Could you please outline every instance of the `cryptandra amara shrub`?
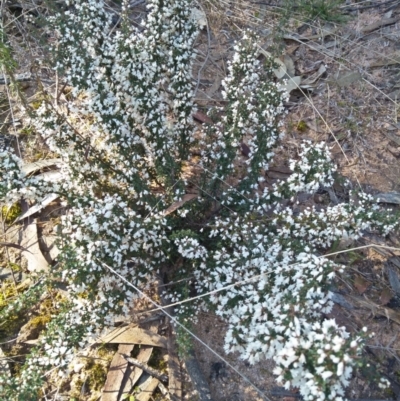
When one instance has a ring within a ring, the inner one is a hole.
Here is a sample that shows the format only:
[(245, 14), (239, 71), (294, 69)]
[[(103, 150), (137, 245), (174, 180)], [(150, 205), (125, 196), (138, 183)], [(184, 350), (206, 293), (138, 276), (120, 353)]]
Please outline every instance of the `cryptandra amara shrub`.
[[(137, 294), (119, 277), (108, 270), (109, 265), (131, 283), (143, 287), (150, 284), (162, 267), (170, 267), (175, 277), (193, 277), (196, 294), (214, 291), (206, 303), (188, 303), (177, 308), (178, 320), (188, 325), (200, 307), (210, 308), (230, 324), (225, 339), (225, 352), (234, 352), (252, 364), (266, 357), (275, 359), (278, 381), (288, 387), (298, 387), (305, 400), (341, 399), (360, 355), (364, 334), (351, 336), (333, 320), (322, 318), (332, 307), (328, 285), (343, 267), (319, 255), (342, 238), (358, 239), (366, 229), (386, 234), (396, 227), (397, 216), (380, 211), (369, 195), (361, 192), (350, 197), (349, 203), (294, 212), (293, 203), (300, 192), (310, 194), (332, 185), (334, 169), (326, 145), (303, 142), (298, 159), (290, 162), (293, 173), (288, 180), (266, 187), (262, 174), (269, 166), (280, 136), (278, 117), (284, 113), (283, 103), (287, 96), (272, 79), (272, 65), (259, 62), (255, 36), (247, 31), (236, 47), (223, 88), (226, 106), (214, 114), (215, 123), (202, 130), (196, 129), (192, 119), (195, 110), (191, 69), (198, 26), (192, 15), (190, 0), (153, 0), (149, 2), (149, 13), (139, 30), (130, 25), (125, 2), (122, 11), (122, 25), (116, 30), (101, 0), (75, 0), (66, 14), (50, 19), (57, 35), (53, 51), (56, 69), (73, 89), (67, 104), (44, 102), (30, 121), (50, 149), (62, 158), (62, 179), (56, 183), (24, 175), (21, 169), (22, 161), (7, 151), (0, 152), (1, 169), (0, 195), (5, 203), (11, 204), (22, 199), (37, 202), (50, 193), (59, 194), (66, 207), (60, 237), (61, 254), (57, 266), (41, 285), (43, 289), (53, 280), (68, 283), (69, 298), (60, 302), (60, 312), (54, 317), (18, 375), (3, 375), (0, 382), (1, 399), (34, 400), (47, 375), (54, 367), (65, 377), (73, 365), (74, 355), (107, 327), (113, 326), (116, 317), (129, 315)], [(2, 319), (38, 300), (38, 286), (1, 312)], [(181, 200), (189, 184), (198, 189), (198, 197), (170, 214), (163, 212), (172, 204)], [(189, 286), (181, 285), (165, 295), (172, 301), (183, 300), (189, 293)], [(239, 167), (241, 141), (246, 141), (250, 151), (244, 168)], [(190, 170), (192, 149), (201, 154), (200, 162)], [(234, 187), (227, 184), (233, 179), (239, 182)]]

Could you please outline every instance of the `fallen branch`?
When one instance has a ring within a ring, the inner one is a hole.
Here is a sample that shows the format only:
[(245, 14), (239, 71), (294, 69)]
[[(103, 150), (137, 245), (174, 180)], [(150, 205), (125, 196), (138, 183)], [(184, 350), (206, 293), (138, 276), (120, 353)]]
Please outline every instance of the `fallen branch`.
[(128, 362), (141, 369), (150, 375), (156, 378), (160, 381), (166, 383), (168, 382), (168, 376), (164, 374), (163, 374), (156, 370), (150, 367), (146, 364), (141, 362), (136, 359), (124, 354), (121, 354), (127, 362)]
[(0, 246), (9, 247), (10, 247), (21, 250), (25, 252), (33, 253), (28, 250), (28, 249), (21, 246), (21, 245), (8, 242), (0, 242)]

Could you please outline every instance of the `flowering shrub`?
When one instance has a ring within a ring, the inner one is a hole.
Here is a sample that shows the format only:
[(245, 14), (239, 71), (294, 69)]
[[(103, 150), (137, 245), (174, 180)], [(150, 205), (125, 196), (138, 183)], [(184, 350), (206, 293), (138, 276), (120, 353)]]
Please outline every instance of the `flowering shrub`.
[[(321, 188), (332, 185), (334, 168), (325, 145), (305, 142), (297, 159), (289, 162), (293, 173), (288, 180), (266, 187), (262, 174), (273, 158), (280, 134), (278, 117), (284, 112), (283, 103), (287, 96), (273, 80), (269, 60), (264, 65), (257, 57), (257, 38), (247, 32), (237, 46), (222, 87), (227, 106), (220, 111), (223, 117), (201, 130), (196, 129), (191, 117), (196, 110), (192, 100), (191, 65), (198, 26), (191, 13), (189, 0), (151, 0), (149, 12), (139, 31), (129, 24), (126, 1), (122, 9), (122, 26), (116, 30), (101, 0), (75, 0), (66, 14), (50, 19), (57, 35), (54, 66), (72, 87), (71, 101), (60, 105), (44, 102), (29, 122), (43, 137), (48, 147), (63, 160), (61, 181), (50, 182), (23, 175), (19, 158), (6, 152), (0, 154), (1, 169), (0, 194), (4, 202), (13, 203), (20, 198), (39, 202), (46, 194), (57, 193), (67, 206), (62, 222), (59, 263), (47, 280), (61, 280), (68, 284), (70, 298), (60, 303), (60, 312), (52, 320), (18, 376), (4, 376), (0, 382), (0, 394), (7, 399), (34, 400), (47, 370), (56, 367), (65, 375), (76, 352), (106, 328), (112, 326), (117, 315), (129, 316), (136, 296), (126, 282), (106, 268), (110, 265), (124, 278), (137, 286), (147, 286), (164, 265), (177, 277), (195, 276), (194, 287), (198, 294), (213, 292), (207, 303), (192, 303), (177, 308), (178, 320), (188, 325), (200, 306), (212, 308), (230, 324), (225, 339), (225, 352), (238, 352), (240, 357), (254, 363), (265, 357), (275, 359), (277, 379), (287, 387), (298, 387), (306, 400), (338, 399), (343, 396), (362, 346), (363, 334), (351, 336), (333, 320), (324, 320), (322, 315), (332, 309), (328, 286), (342, 266), (321, 257), (321, 250), (344, 238), (359, 238), (365, 229), (378, 230), (384, 234), (397, 227), (397, 217), (380, 211), (371, 197), (361, 192), (347, 202), (333, 206), (294, 211), (291, 203), (299, 192), (314, 193)], [(171, 213), (164, 212), (172, 204), (181, 200), (190, 184), (199, 190), (198, 196)], [(190, 294), (187, 286), (181, 284), (166, 294), (173, 301), (182, 300)], [(192, 159), (190, 153), (195, 147), (201, 150), (201, 159), (189, 178), (186, 170)], [(250, 148), (245, 161), (239, 152), (242, 141)], [(4, 320), (11, 309), (7, 308), (0, 315)], [(21, 299), (14, 307), (23, 308)], [(238, 159), (246, 166), (240, 170)], [(228, 185), (232, 178), (238, 185)]]

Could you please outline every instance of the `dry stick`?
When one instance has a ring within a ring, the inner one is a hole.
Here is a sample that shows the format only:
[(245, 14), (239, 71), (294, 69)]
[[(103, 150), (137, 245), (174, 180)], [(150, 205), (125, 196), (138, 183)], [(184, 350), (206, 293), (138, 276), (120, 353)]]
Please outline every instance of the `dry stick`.
[(10, 247), (31, 253), (27, 248), (23, 247), (20, 245), (8, 242), (0, 242), (0, 246), (9, 247)]
[(135, 358), (129, 357), (128, 355), (124, 354), (119, 354), (128, 362), (148, 373), (150, 375), (156, 378), (160, 381), (166, 383), (168, 382), (168, 376), (150, 367), (145, 363), (140, 362), (140, 361)]
[(102, 265), (108, 269), (136, 291), (138, 293), (163, 312), (167, 316), (178, 326), (195, 339), (212, 353), (225, 363), (233, 370), (244, 380), (252, 387), (256, 390), (258, 394), (266, 400), (271, 401), (265, 393), (261, 390), (254, 384), (236, 368), (201, 339), (188, 329), (170, 314), (166, 310), (167, 307), (164, 307), (158, 304), (154, 301), (146, 294), (133, 284), (126, 279), (112, 268), (100, 260), (98, 260)]

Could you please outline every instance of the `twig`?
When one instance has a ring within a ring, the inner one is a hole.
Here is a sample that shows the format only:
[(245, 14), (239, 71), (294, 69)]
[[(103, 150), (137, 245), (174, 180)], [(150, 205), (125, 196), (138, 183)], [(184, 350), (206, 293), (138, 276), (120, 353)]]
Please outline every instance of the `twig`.
[(0, 242), (0, 246), (16, 248), (17, 249), (31, 253), (27, 248), (23, 247), (20, 245), (8, 242)]

